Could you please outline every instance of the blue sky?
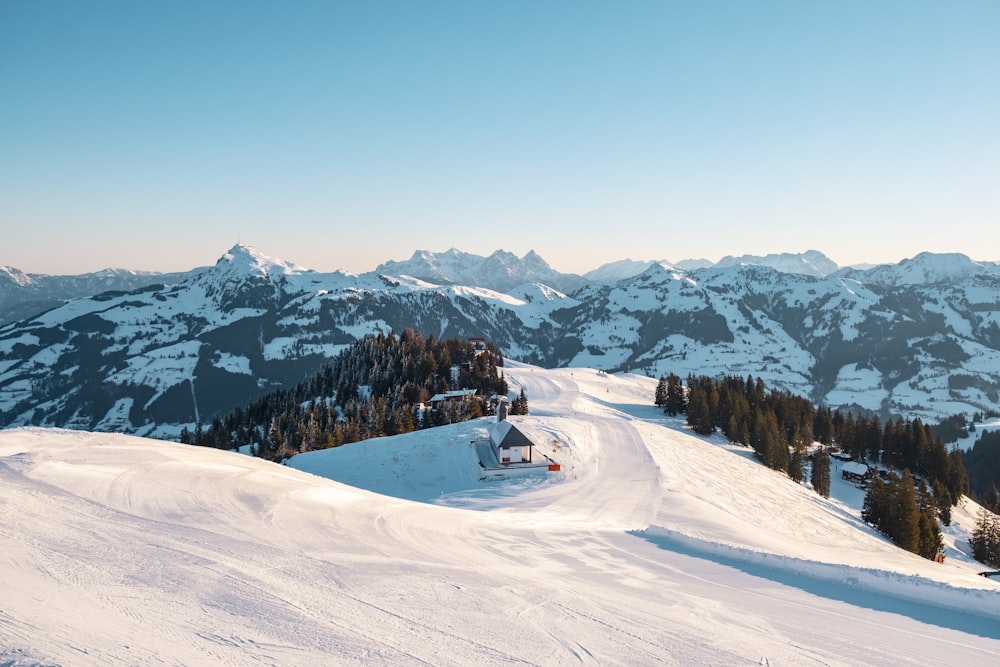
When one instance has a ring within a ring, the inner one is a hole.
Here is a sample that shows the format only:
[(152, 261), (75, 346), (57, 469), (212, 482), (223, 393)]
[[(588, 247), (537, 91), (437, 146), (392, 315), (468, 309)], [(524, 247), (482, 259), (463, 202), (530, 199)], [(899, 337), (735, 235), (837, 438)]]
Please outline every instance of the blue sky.
[(677, 260), (819, 249), (841, 264), (896, 261), (923, 251), (962, 252), (980, 260), (1000, 260), (1000, 1), (694, 2), (194, 2), (5, 0), (0, 9), (0, 264), (40, 273), (77, 273), (110, 267), (173, 271), (212, 263), (236, 241), (317, 270), (369, 271), (382, 261), (453, 248), (485, 255), (500, 247), (520, 255), (533, 248), (557, 270), (581, 273), (618, 258)]

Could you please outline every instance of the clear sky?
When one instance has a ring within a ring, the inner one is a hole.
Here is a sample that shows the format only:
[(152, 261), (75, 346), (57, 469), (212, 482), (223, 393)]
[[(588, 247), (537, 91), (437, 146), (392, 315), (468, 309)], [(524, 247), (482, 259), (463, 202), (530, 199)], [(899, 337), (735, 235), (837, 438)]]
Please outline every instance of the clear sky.
[(5, 0), (0, 3), (0, 263), (36, 273), (78, 273), (110, 267), (172, 271), (210, 264), (238, 240), (276, 257), (319, 270), (368, 271), (384, 260), (408, 258), (415, 249), (537, 252), (559, 271), (581, 273), (618, 258), (678, 260), (820, 249), (838, 263), (894, 262), (922, 251), (962, 252), (978, 260), (1000, 260), (1000, 3), (995, 0), (679, 1), (627, 2), (202, 1)]

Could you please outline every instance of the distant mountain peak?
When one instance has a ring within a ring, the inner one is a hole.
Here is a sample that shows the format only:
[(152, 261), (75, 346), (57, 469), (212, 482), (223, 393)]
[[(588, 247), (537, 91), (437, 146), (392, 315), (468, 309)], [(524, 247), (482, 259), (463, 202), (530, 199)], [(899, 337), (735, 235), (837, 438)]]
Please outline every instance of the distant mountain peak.
[(228, 272), (233, 271), (250, 275), (256, 275), (267, 277), (274, 275), (285, 275), (305, 273), (309, 270), (289, 262), (275, 259), (261, 253), (251, 246), (241, 243), (237, 243), (217, 261), (215, 268)]
[(897, 264), (880, 265), (867, 270), (857, 271), (852, 274), (861, 282), (866, 283), (908, 285), (929, 285), (957, 280), (976, 274), (1000, 274), (1000, 266), (987, 262), (976, 262), (963, 253), (940, 253), (922, 252), (911, 258), (904, 259)]
[(566, 294), (586, 283), (580, 276), (561, 273), (551, 268), (549, 264), (533, 250), (520, 258), (510, 251), (499, 249), (484, 257), (451, 248), (443, 253), (436, 253), (425, 250), (416, 251), (408, 261), (389, 261), (376, 267), (375, 273), (398, 276), (403, 275), (440, 285), (456, 284), (470, 286), (483, 287), (500, 292), (506, 292), (526, 283), (542, 283)]
[(723, 257), (715, 266), (722, 268), (744, 264), (750, 264), (767, 266), (783, 273), (791, 273), (821, 277), (825, 277), (838, 271), (840, 267), (821, 252), (816, 250), (809, 250), (803, 253), (774, 253), (763, 256), (745, 255), (736, 257), (730, 256)]
[(13, 267), (8, 266), (0, 267), (0, 282), (4, 282), (8, 281), (18, 286), (23, 287), (30, 285), (32, 281), (30, 276), (22, 271)]
[(641, 274), (655, 266), (659, 266), (667, 268), (673, 268), (668, 262), (662, 261), (624, 259), (605, 264), (584, 274), (584, 278), (593, 282), (610, 285)]

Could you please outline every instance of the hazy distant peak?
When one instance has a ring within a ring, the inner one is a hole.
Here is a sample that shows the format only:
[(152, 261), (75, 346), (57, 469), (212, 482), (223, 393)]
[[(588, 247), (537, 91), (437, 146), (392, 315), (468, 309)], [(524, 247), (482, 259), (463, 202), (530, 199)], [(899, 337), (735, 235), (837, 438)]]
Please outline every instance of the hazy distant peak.
[(753, 264), (767, 266), (781, 272), (824, 277), (836, 272), (840, 267), (820, 251), (810, 250), (803, 253), (779, 253), (762, 256), (746, 255), (737, 257), (731, 256), (723, 257), (715, 266), (722, 268), (744, 264)]
[(619, 281), (639, 275), (659, 262), (649, 260), (640, 260), (624, 259), (604, 264), (597, 268), (586, 273), (583, 277), (590, 281), (605, 284), (613, 284)]
[(973, 261), (966, 255), (959, 253), (940, 253), (922, 252), (912, 258), (904, 259), (896, 264), (881, 265), (865, 271), (858, 271), (853, 274), (863, 283), (907, 285), (928, 285), (961, 279), (975, 274), (1000, 274), (1000, 267), (995, 263)]
[(687, 271), (692, 271), (713, 266), (712, 262), (703, 258), (697, 259), (688, 259), (682, 260), (673, 264), (675, 268)]
[(32, 280), (30, 276), (22, 271), (13, 267), (8, 266), (0, 267), (0, 282), (10, 282), (21, 287), (25, 287), (31, 284)]
[(439, 285), (457, 284), (489, 288), (504, 293), (524, 283), (543, 283), (563, 292), (568, 292), (582, 285), (584, 281), (578, 276), (562, 274), (551, 268), (547, 262), (533, 250), (520, 258), (512, 252), (498, 249), (486, 257), (464, 252), (452, 248), (445, 252), (438, 253), (422, 250), (415, 252), (409, 260), (385, 262), (374, 269), (376, 273), (390, 275), (405, 275)]

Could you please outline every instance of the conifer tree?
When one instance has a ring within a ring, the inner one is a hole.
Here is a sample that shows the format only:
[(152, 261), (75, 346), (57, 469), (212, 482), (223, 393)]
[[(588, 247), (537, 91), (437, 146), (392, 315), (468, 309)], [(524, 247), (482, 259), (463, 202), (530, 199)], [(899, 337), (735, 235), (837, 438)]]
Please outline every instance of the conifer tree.
[(862, 519), (878, 531), (883, 532), (889, 504), (887, 485), (878, 474), (869, 481), (863, 503), (861, 514)]
[(816, 412), (814, 419), (813, 431), (815, 439), (825, 445), (829, 445), (832, 443), (833, 431), (833, 424), (831, 412), (828, 408), (820, 407)]
[(654, 403), (657, 407), (664, 408), (666, 404), (667, 388), (667, 380), (666, 376), (660, 376), (655, 392)]
[(285, 440), (280, 427), (280, 423), (277, 416), (272, 418), (268, 436), (268, 443), (270, 452), (276, 455), (284, 449)]
[(933, 484), (933, 494), (938, 516), (942, 523), (946, 526), (951, 525), (951, 508), (954, 504), (949, 491), (941, 480), (935, 480)]
[(707, 397), (703, 389), (696, 383), (689, 386), (689, 392), (686, 422), (693, 428), (694, 432), (700, 435), (708, 435), (714, 432), (710, 409)]
[(1000, 494), (994, 481), (991, 480), (987, 488), (980, 501), (980, 504), (987, 509), (995, 514), (1000, 512)]
[(958, 502), (962, 495), (967, 495), (969, 492), (969, 481), (965, 467), (962, 453), (960, 449), (955, 449), (948, 453), (949, 464), (946, 485), (954, 503)]
[(831, 481), (830, 474), (830, 457), (825, 447), (820, 446), (814, 454), (810, 481), (815, 491), (824, 498), (829, 498)]
[(918, 530), (919, 536), (917, 553), (923, 557), (930, 560), (934, 560), (943, 547), (943, 543), (941, 533), (938, 525), (936, 515), (932, 514), (921, 513), (919, 516)]
[(925, 482), (921, 480), (917, 489), (917, 498), (918, 510), (920, 515), (918, 529), (919, 536), (917, 553), (925, 558), (933, 560), (942, 548), (943, 544), (941, 534), (937, 520), (938, 513), (936, 503)]
[(981, 506), (977, 519), (977, 523), (970, 538), (970, 545), (973, 550), (973, 555), (975, 559), (992, 567), (1000, 568), (1000, 516)]
[(804, 464), (805, 454), (804, 447), (801, 443), (797, 443), (794, 447), (790, 456), (789, 461), (788, 476), (794, 481), (798, 483), (802, 482), (804, 475)]
[(680, 377), (670, 372), (667, 378), (666, 391), (664, 409), (665, 413), (671, 416), (675, 416), (686, 412), (687, 408), (684, 389)]
[(897, 546), (914, 553), (919, 553), (919, 521), (920, 515), (915, 492), (913, 479), (908, 468), (904, 469), (901, 476), (890, 478), (890, 487), (893, 500), (890, 508), (889, 517), (888, 535)]
[(482, 406), (480, 402), (477, 398), (472, 398), (470, 402), (468, 410), (466, 414), (468, 419), (475, 419), (479, 418), (483, 416)]

